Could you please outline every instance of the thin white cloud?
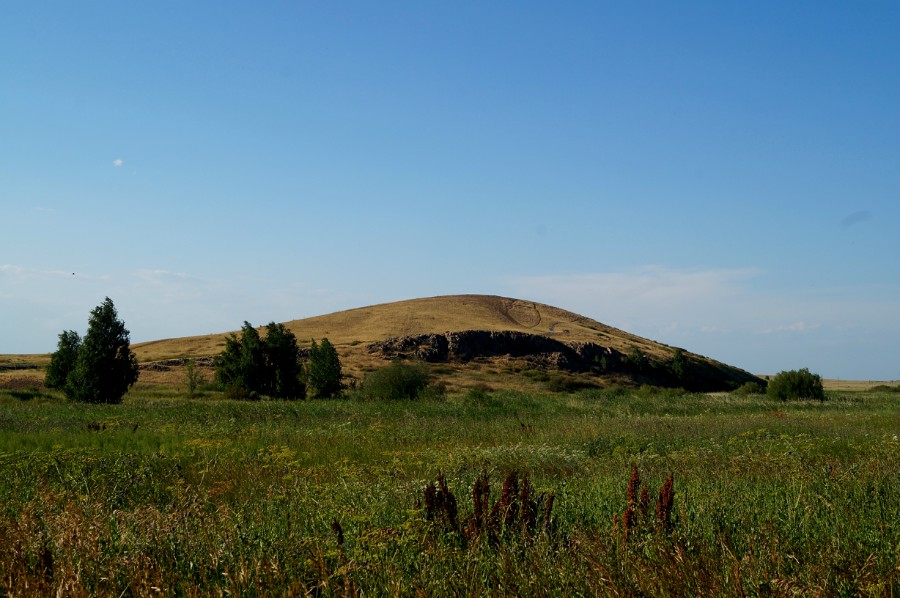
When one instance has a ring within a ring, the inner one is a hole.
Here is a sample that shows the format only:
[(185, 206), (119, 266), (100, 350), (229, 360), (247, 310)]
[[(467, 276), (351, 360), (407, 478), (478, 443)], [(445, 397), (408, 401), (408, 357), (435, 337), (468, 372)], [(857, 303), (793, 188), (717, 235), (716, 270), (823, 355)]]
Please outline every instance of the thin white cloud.
[[(27, 279), (41, 279), (46, 280), (74, 276), (75, 274), (69, 271), (59, 270), (42, 270), (24, 267), (16, 265), (5, 264), (0, 266), (0, 273), (20, 280)], [(108, 279), (108, 275), (87, 275), (82, 278), (93, 280), (104, 280)]]
[(202, 279), (183, 272), (174, 272), (163, 269), (142, 269), (134, 272), (134, 276), (141, 281), (155, 285), (162, 285), (176, 283), (180, 284), (185, 283), (202, 283)]
[(15, 265), (7, 264), (0, 264), (0, 273), (11, 276), (17, 276), (22, 274), (26, 271), (23, 267)]
[(113, 165), (118, 168), (119, 166), (120, 168), (123, 164), (124, 163), (122, 159), (118, 158), (113, 161)]
[(792, 323), (766, 327), (758, 330), (757, 333), (766, 335), (780, 333), (804, 333), (819, 329), (821, 327), (821, 323), (811, 323), (803, 321), (799, 321)]
[[(561, 307), (593, 304), (594, 311), (601, 310), (615, 312), (627, 317), (672, 314), (678, 309), (697, 305), (720, 302), (743, 293), (741, 283), (759, 275), (759, 270), (749, 268), (739, 269), (679, 270), (655, 266), (648, 266), (626, 271), (616, 272), (520, 277), (507, 281), (517, 296), (543, 298)], [(662, 318), (661, 325), (670, 326), (672, 321), (682, 321), (670, 315)]]

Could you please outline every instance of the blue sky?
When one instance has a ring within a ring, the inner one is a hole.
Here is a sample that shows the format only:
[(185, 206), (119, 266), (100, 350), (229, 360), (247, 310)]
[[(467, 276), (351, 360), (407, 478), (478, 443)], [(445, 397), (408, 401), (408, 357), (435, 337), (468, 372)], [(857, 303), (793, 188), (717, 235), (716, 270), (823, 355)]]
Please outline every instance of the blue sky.
[(498, 294), (545, 302), (760, 373), (807, 367), (829, 378), (900, 379), (900, 35), (900, 4), (893, 2), (547, 2), (292, 2), (6, 2), (0, 10), (0, 203), (5, 224), (0, 241), (0, 353), (50, 352), (64, 328), (84, 332), (89, 311), (110, 295), (136, 342), (237, 329), (243, 320), (263, 324), (400, 299), (456, 293)]

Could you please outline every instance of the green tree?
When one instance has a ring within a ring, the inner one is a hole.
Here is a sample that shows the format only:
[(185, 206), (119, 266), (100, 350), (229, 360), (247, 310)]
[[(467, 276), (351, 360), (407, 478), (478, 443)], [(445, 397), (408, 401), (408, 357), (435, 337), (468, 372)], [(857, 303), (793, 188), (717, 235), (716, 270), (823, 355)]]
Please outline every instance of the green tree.
[(678, 384), (686, 385), (690, 380), (689, 363), (687, 358), (685, 357), (684, 352), (681, 348), (676, 348), (671, 362), (670, 363), (670, 370)]
[(87, 332), (77, 352), (77, 359), (67, 378), (64, 390), (68, 398), (81, 402), (119, 404), (125, 393), (138, 379), (138, 367), (136, 358), (130, 347), (129, 333), (118, 316), (112, 300), (107, 297), (103, 303), (91, 312)]
[(311, 345), (307, 367), (307, 387), (312, 397), (317, 398), (327, 398), (335, 396), (342, 390), (342, 377), (341, 364), (334, 346), (324, 337), (319, 345), (313, 340)]
[(44, 385), (49, 388), (64, 390), (69, 375), (75, 367), (81, 342), (80, 336), (74, 331), (65, 331), (60, 333), (57, 350), (51, 356), (51, 360), (46, 372)]
[(769, 381), (766, 392), (769, 397), (782, 400), (795, 399), (813, 399), (824, 400), (825, 396), (821, 376), (812, 373), (806, 368), (798, 370), (781, 371)]
[(293, 399), (302, 398), (304, 394), (299, 348), (294, 334), (282, 324), (271, 323), (266, 326), (267, 332), (265, 338), (261, 338), (258, 332), (250, 323), (245, 321), (241, 331), (241, 336), (231, 335), (226, 339), (226, 349), (218, 358), (216, 370), (216, 380), (233, 398), (257, 398), (262, 395)]
[(295, 335), (283, 325), (272, 322), (266, 326), (267, 332), (264, 341), (264, 348), (267, 366), (267, 389), (270, 394), (277, 397), (291, 399), (304, 397), (305, 390), (302, 378), (302, 366), (299, 355), (299, 349)]
[(258, 332), (249, 322), (245, 321), (242, 327), (240, 338), (233, 334), (226, 337), (226, 349), (218, 359), (216, 371), (216, 381), (226, 389), (230, 394), (244, 398), (257, 398), (259, 394), (266, 391), (266, 364), (264, 346)]

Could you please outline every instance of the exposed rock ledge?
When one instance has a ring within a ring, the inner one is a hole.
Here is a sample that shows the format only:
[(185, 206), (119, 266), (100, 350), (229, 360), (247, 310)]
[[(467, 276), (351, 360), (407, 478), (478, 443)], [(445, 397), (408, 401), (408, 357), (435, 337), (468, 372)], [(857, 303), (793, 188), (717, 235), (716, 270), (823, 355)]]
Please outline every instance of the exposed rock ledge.
[(528, 357), (557, 368), (585, 372), (604, 360), (605, 365), (614, 370), (621, 364), (624, 356), (617, 350), (592, 343), (566, 343), (544, 336), (512, 331), (470, 330), (440, 334), (427, 334), (391, 338), (368, 345), (369, 352), (379, 354), (386, 359), (401, 358), (416, 358), (427, 362), (466, 361), (481, 357), (509, 356), (514, 357)]
[(386, 359), (418, 359), (433, 363), (453, 361), (466, 362), (474, 359), (506, 356), (524, 358), (540, 366), (578, 372), (591, 372), (601, 375), (615, 374), (629, 376), (635, 383), (684, 388), (688, 390), (705, 392), (731, 390), (747, 382), (755, 382), (765, 385), (764, 381), (745, 371), (710, 359), (684, 352), (681, 370), (674, 368), (672, 361), (661, 361), (642, 357), (637, 360), (613, 348), (587, 342), (563, 342), (544, 336), (512, 331), (469, 330), (439, 334), (427, 334), (390, 338), (367, 345), (370, 354), (377, 354)]

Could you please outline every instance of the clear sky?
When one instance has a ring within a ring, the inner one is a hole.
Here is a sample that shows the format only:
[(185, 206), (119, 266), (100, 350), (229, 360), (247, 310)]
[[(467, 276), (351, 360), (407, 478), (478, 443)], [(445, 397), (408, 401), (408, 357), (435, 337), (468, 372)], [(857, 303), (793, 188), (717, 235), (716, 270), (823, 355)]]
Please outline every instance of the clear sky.
[(544, 302), (759, 373), (806, 367), (829, 378), (900, 379), (900, 3), (892, 1), (652, 2), (344, 2), (300, 1), (137, 2), (8, 0), (0, 9), (0, 353), (51, 352), (62, 329), (85, 331), (89, 311), (110, 296), (136, 342), (238, 329), (245, 319), (257, 325), (401, 299), (457, 293), (496, 294)]

